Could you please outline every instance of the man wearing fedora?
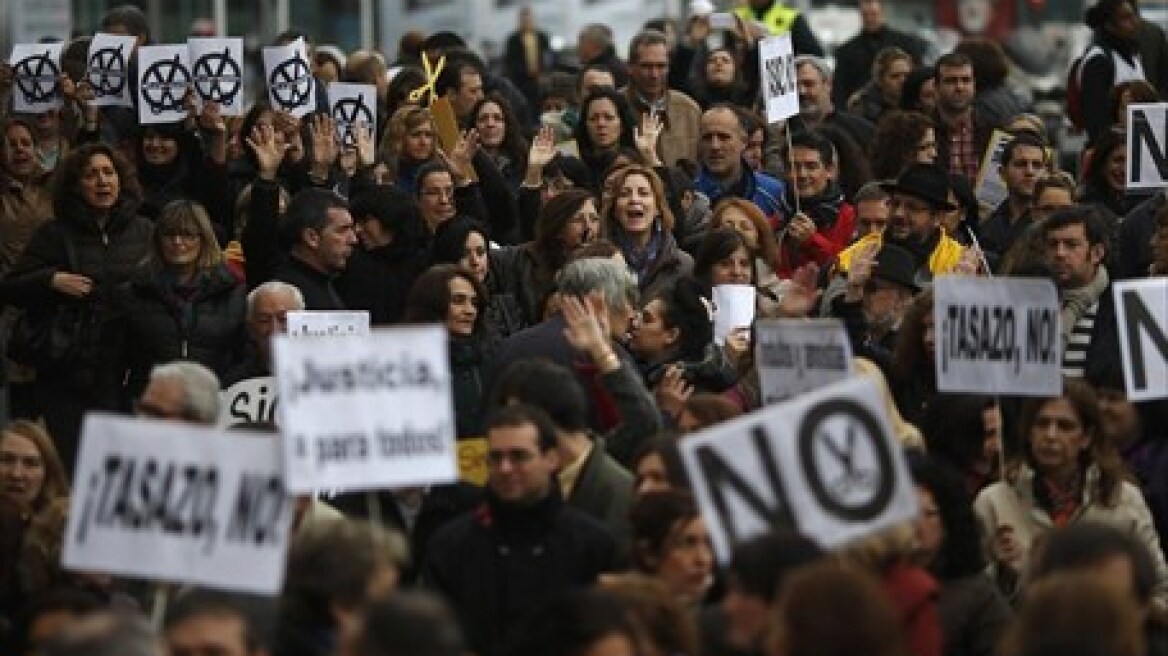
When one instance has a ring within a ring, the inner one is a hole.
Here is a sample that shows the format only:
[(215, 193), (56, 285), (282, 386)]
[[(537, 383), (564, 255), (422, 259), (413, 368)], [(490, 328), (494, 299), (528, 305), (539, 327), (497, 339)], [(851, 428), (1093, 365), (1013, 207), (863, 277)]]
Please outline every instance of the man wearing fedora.
[(920, 288), (916, 280), (917, 266), (911, 253), (895, 244), (869, 241), (854, 256), (847, 274), (845, 292), (831, 300), (830, 315), (843, 320), (856, 355), (869, 358), (885, 369), (890, 364), (898, 330), (905, 311)]

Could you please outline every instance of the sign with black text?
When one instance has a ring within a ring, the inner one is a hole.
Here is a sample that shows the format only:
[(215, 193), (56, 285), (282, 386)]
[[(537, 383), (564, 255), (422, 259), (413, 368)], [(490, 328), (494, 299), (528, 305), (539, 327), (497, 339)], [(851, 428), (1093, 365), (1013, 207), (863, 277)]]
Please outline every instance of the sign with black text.
[(1128, 400), (1134, 402), (1168, 398), (1168, 278), (1158, 278), (1115, 281), (1113, 288), (1125, 382)]
[(263, 48), (264, 68), (269, 100), (273, 108), (289, 112), (299, 119), (316, 109), (317, 102), (317, 87), (307, 53), (307, 47), (302, 37), (286, 45)]
[(1168, 103), (1154, 103), (1150, 104), (1132, 104), (1127, 107), (1127, 165), (1126, 186), (1127, 190), (1140, 189), (1158, 189), (1168, 184)]
[(279, 460), (279, 440), (272, 436), (229, 435), (191, 424), (92, 414), (85, 418), (62, 559), (66, 568), (275, 595), (281, 590), (293, 507), (284, 487)]
[(12, 72), (12, 98), (15, 112), (37, 114), (59, 108), (61, 104), (61, 96), (58, 86), (58, 79), (61, 74), (60, 59), (63, 44), (59, 42), (39, 44), (18, 44), (14, 46), (9, 62)]
[(277, 403), (276, 396), (276, 383), (274, 377), (267, 376), (242, 380), (221, 391), (220, 415), (217, 426), (228, 427), (240, 424), (261, 423), (275, 423)]
[(188, 46), (184, 45), (141, 46), (138, 50), (138, 118), (141, 125), (184, 121), (188, 113), (184, 102), (191, 83), (191, 78)]
[(735, 545), (776, 528), (789, 528), (811, 537), (826, 547), (834, 547), (916, 516), (917, 499), (900, 448), (891, 430), (877, 382), (866, 377), (856, 377), (709, 428), (680, 442), (683, 460), (720, 563), (727, 563)]
[(453, 482), (458, 476), (447, 332), (442, 325), (384, 328), (368, 335), (329, 340), (326, 349), (319, 340), (280, 335), (272, 343), (284, 440), (284, 470), (290, 490), (306, 493), (318, 489), (351, 490), (388, 488)]
[(776, 403), (848, 378), (852, 370), (852, 354), (851, 343), (842, 322), (836, 319), (775, 319), (758, 321), (756, 325), (756, 358), (760, 379), (763, 404)]
[(970, 276), (950, 275), (937, 278), (934, 282), (934, 303), (935, 367), (938, 391), (945, 392), (1025, 396), (1056, 396), (1062, 393), (1060, 310), (1058, 296), (1053, 281), (1034, 278), (986, 278)]
[(796, 73), (795, 56), (790, 34), (768, 37), (759, 43), (759, 56), (767, 123), (771, 124), (779, 122), (799, 113), (799, 105)]
[(368, 311), (294, 311), (287, 313), (288, 335), (292, 337), (346, 337), (370, 335), (370, 316)]

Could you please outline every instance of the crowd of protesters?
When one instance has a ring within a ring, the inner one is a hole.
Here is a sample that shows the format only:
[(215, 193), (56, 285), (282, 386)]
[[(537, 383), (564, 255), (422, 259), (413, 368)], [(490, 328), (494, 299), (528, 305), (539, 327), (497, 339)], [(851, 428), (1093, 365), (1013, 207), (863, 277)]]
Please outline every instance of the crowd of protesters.
[[(1080, 173), (1059, 171), (1045, 125), (1001, 82), (1010, 66), (997, 43), (973, 39), (926, 63), (927, 44), (888, 25), (880, 0), (858, 0), (863, 29), (827, 60), (803, 14), (775, 0), (750, 0), (734, 12), (734, 29), (711, 29), (711, 3), (697, 0), (683, 25), (653, 20), (627, 44), (615, 44), (606, 24), (590, 24), (579, 33), (577, 70), (557, 69), (545, 35), (526, 8), (499, 64), (487, 63), (454, 33), (407, 34), (395, 61), (374, 50), (314, 53), (316, 85), (338, 80), (376, 84), (378, 125), (342, 147), (327, 111), (296, 118), (259, 100), (237, 119), (208, 102), (179, 124), (138, 126), (134, 108), (92, 106), (93, 92), (75, 64), (89, 37), (65, 44), (62, 108), (34, 116), (0, 110), (0, 331), (7, 345), (2, 378), (10, 418), (0, 433), (0, 637), (8, 654), (356, 656), (943, 655), (1168, 655), (1168, 573), (1161, 541), (1168, 527), (1168, 404), (1127, 400), (1115, 313), (1114, 281), (1168, 273), (1168, 212), (1162, 192), (1141, 196), (1125, 191), (1125, 108), (1168, 90), (1165, 33), (1140, 18), (1135, 0), (1098, 0), (1086, 15), (1094, 39), (1080, 66), (1087, 142)], [(367, 310), (375, 327), (428, 322), (446, 327), (458, 440), (485, 439), (486, 481), (378, 491), (381, 511), (371, 518), (365, 494), (297, 499), (283, 592), (273, 599), (193, 588), (176, 589), (160, 623), (149, 623), (152, 584), (62, 568), (61, 551), (83, 416), (97, 411), (208, 425), (218, 421), (221, 388), (272, 373), (271, 340), (295, 311)], [(780, 529), (745, 542), (720, 567), (678, 451), (687, 436), (763, 406), (750, 329), (714, 340), (712, 290), (730, 284), (755, 286), (757, 318), (833, 317), (843, 322), (857, 360), (853, 371), (880, 384), (920, 502), (916, 520), (828, 552), (811, 536)], [(935, 373), (932, 281), (949, 275), (1037, 277), (1053, 281), (1061, 302), (1063, 393), (1048, 398), (997, 398), (939, 392)], [(759, 40), (788, 31), (793, 37), (800, 112), (771, 125), (760, 112)], [(99, 30), (151, 42), (145, 15), (127, 5), (107, 12)], [(448, 101), (461, 131), (445, 148), (431, 101)], [(983, 209), (974, 191), (985, 174), (1000, 175), (1006, 199)], [(980, 170), (994, 129), (1010, 135), (995, 171)], [(445, 64), (427, 92), (425, 58)], [(10, 91), (14, 71), (2, 68), (0, 92)]]

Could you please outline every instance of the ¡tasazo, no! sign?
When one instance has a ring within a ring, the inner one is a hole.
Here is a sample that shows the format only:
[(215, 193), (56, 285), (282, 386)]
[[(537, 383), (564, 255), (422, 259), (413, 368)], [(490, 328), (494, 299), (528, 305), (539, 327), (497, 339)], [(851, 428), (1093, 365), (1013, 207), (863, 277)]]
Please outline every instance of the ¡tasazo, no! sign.
[(1159, 277), (1151, 279), (1122, 281), (1116, 282), (1113, 289), (1127, 395), (1130, 401), (1144, 401), (1168, 397), (1168, 278)]

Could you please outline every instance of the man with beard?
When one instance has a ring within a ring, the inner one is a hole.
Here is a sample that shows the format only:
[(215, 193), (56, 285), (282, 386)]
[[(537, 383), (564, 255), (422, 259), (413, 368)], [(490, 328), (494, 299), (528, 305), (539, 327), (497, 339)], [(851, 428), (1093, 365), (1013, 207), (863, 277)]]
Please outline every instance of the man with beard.
[(946, 168), (950, 173), (962, 175), (972, 181), (976, 179), (981, 158), (987, 147), (993, 130), (999, 126), (992, 124), (988, 117), (978, 114), (974, 107), (974, 98), (977, 91), (972, 62), (967, 55), (960, 53), (951, 53), (940, 57), (935, 68), (935, 80), (938, 98), (934, 119), (937, 145), (937, 162)]
[(830, 262), (849, 242), (855, 230), (855, 209), (846, 201), (836, 178), (838, 169), (834, 149), (830, 141), (816, 132), (799, 132), (791, 136), (791, 149), (785, 160), (790, 167), (788, 191), (784, 199), (784, 214), (792, 218), (786, 222), (780, 233), (782, 261), (777, 274), (785, 279), (801, 266), (812, 263), (822, 266)]
[(870, 242), (855, 256), (846, 278), (846, 291), (831, 302), (831, 315), (843, 321), (856, 355), (869, 358), (885, 369), (890, 364), (901, 320), (912, 299), (920, 289), (915, 279), (916, 268), (912, 254), (895, 244)]
[(1022, 133), (1009, 142), (1003, 149), (999, 170), (1009, 195), (978, 228), (978, 239), (985, 252), (999, 257), (1003, 256), (1015, 242), (1033, 223), (1032, 210), (1037, 182), (1047, 167), (1047, 152), (1041, 141), (1033, 135)]

